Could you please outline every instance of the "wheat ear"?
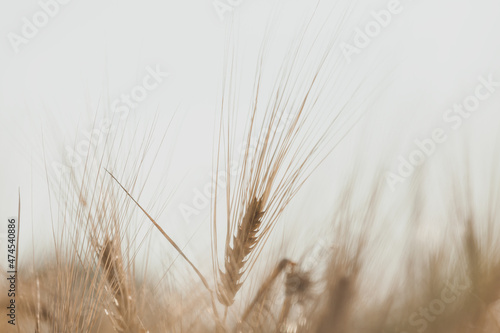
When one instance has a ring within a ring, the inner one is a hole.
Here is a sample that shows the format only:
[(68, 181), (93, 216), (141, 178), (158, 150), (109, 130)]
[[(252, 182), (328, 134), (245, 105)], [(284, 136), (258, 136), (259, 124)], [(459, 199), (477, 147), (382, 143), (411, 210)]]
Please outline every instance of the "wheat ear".
[[(283, 65), (271, 80), (275, 83), (268, 88), (263, 86), (264, 66), (271, 36), (266, 34), (259, 53), (250, 104), (241, 137), (238, 133), (238, 113), (242, 112), (237, 103), (237, 90), (234, 84), (237, 79), (235, 54), (227, 53), (225, 59), (225, 68), (218, 133), (215, 137), (214, 170), (218, 173), (222, 170), (226, 175), (225, 194), (226, 233), (224, 251), (224, 263), (219, 263), (217, 227), (222, 217), (218, 209), (218, 188), (221, 184), (216, 176), (213, 187), (211, 220), (212, 228), (212, 254), (218, 300), (227, 308), (233, 304), (237, 294), (258, 258), (275, 225), (288, 205), (308, 178), (349, 131), (337, 131), (337, 121), (351, 106), (351, 99), (357, 91), (338, 97), (338, 109), (321, 110), (322, 91), (328, 87), (325, 80), (330, 75), (336, 74), (330, 63), (334, 59), (331, 50), (336, 40), (328, 42), (324, 49), (315, 42), (309, 46), (313, 49), (320, 48), (321, 54), (318, 59), (308, 59), (310, 50), (305, 50), (302, 44), (309, 30), (306, 23), (283, 60)], [(235, 144), (240, 142), (247, 146), (240, 158), (233, 158)], [(240, 167), (234, 168), (233, 161), (237, 161)], [(311, 70), (303, 71), (308, 66)]]
[(262, 209), (262, 201), (255, 198), (253, 198), (239, 226), (236, 234), (233, 238), (232, 245), (228, 244), (226, 248), (225, 261), (225, 273), (220, 275), (221, 284), (220, 288), (224, 292), (218, 294), (219, 301), (224, 305), (229, 306), (234, 302), (234, 298), (241, 286), (241, 278), (244, 271), (244, 266), (247, 258), (255, 246), (258, 240), (258, 233), (261, 227), (263, 214)]
[(118, 243), (110, 239), (106, 239), (100, 251), (99, 261), (106, 278), (111, 296), (113, 297), (114, 305), (117, 313), (113, 312), (109, 312), (113, 324), (116, 331), (120, 333), (146, 332), (139, 323), (134, 301), (130, 288), (128, 278), (123, 265), (123, 261), (120, 248)]

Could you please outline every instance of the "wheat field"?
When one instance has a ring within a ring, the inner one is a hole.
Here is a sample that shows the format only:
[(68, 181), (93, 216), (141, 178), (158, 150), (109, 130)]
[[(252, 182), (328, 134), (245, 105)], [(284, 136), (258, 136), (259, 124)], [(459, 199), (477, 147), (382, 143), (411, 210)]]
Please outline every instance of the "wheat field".
[[(18, 211), (15, 237), (3, 243), (0, 256), (8, 258), (8, 244), (15, 245), (16, 260), (6, 260), (16, 272), (2, 271), (0, 332), (85, 332), (152, 333), (156, 332), (313, 333), (500, 333), (500, 216), (498, 134), (498, 119), (485, 117), (462, 137), (448, 140), (457, 129), (480, 107), (497, 109), (495, 64), (481, 69), (472, 84), (460, 86), (463, 108), (448, 108), (442, 117), (445, 125), (435, 126), (428, 136), (410, 140), (418, 147), (401, 158), (399, 144), (408, 139), (399, 128), (379, 127), (387, 114), (375, 112), (379, 105), (430, 107), (415, 90), (398, 100), (390, 88), (399, 64), (391, 58), (401, 49), (376, 48), (377, 36), (351, 29), (361, 4), (341, 0), (313, 2), (300, 17), (289, 40), (280, 28), (279, 11), (272, 11), (252, 52), (243, 55), (245, 40), (237, 17), (228, 18), (220, 60), (222, 71), (215, 109), (198, 120), (213, 136), (194, 137), (199, 125), (182, 123), (182, 108), (158, 109), (144, 119), (125, 108), (124, 100), (114, 103), (108, 92), (102, 93), (87, 123), (78, 124), (88, 135), (84, 139), (68, 124), (74, 139), (62, 144), (73, 154), (60, 158), (61, 142), (50, 139), (52, 127), (41, 127), (40, 154), (31, 158), (30, 168), (41, 174), (40, 191), (31, 188), (20, 188), (17, 194)], [(170, 166), (179, 171), (176, 149), (201, 161), (211, 177), (201, 191), (196, 187), (191, 206), (179, 205), (181, 216), (168, 209), (169, 202), (179, 202), (179, 193), (201, 183), (201, 176), (190, 181), (182, 172), (167, 178)], [(408, 9), (398, 1), (390, 1), (369, 14), (379, 28), (391, 29)], [(169, 76), (158, 66), (147, 66), (143, 87), (160, 85)], [(191, 139), (211, 149), (189, 150), (188, 142), (178, 142), (180, 128), (192, 126)], [(354, 34), (353, 45), (362, 37), (374, 44), (372, 50), (345, 45)], [(206, 212), (206, 221), (196, 224), (183, 221), (197, 216), (200, 210)], [(39, 220), (48, 240), (43, 244), (34, 227)], [(32, 208), (35, 201), (48, 203), (41, 215)], [(390, 144), (377, 144), (386, 135)]]

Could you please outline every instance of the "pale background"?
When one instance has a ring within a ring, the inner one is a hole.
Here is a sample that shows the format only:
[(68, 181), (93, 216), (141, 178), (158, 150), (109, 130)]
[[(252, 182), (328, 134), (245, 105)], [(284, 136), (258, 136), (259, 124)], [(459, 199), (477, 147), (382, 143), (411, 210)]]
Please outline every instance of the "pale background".
[[(20, 33), (23, 15), (30, 17), (41, 8), (36, 1), (0, 1), (0, 216), (0, 222), (17, 213), (17, 188), (21, 188), (24, 241), (29, 246), (33, 229), (37, 244), (50, 235), (51, 224), (42, 151), (42, 131), (47, 164), (61, 156), (65, 146), (74, 142), (78, 127), (89, 129), (100, 98), (107, 96), (112, 100), (142, 81), (146, 67), (159, 65), (171, 74), (130, 116), (129, 122), (139, 118), (151, 121), (156, 113), (160, 114), (159, 133), (163, 133), (169, 120), (175, 115), (171, 139), (166, 144), (169, 153), (161, 159), (169, 162), (168, 176), (160, 171), (150, 177), (152, 182), (168, 177), (173, 185), (169, 196), (155, 199), (170, 203), (160, 222), (183, 246), (201, 224), (206, 226), (209, 208), (187, 223), (179, 213), (179, 204), (192, 202), (194, 188), (201, 188), (208, 182), (212, 157), (213, 124), (221, 88), (225, 39), (230, 13), (221, 22), (211, 0), (168, 1), (152, 0), (130, 1), (74, 0), (60, 8), (60, 12), (26, 45), (21, 45), (19, 54), (14, 52), (7, 38), (9, 32)], [(367, 152), (371, 159), (362, 166), (370, 170), (375, 168), (380, 160), (393, 166), (399, 154), (407, 155), (414, 139), (427, 137), (434, 128), (441, 126), (443, 111), (473, 93), (478, 77), (494, 73), (500, 81), (500, 20), (500, 2), (493, 0), (402, 0), (403, 11), (348, 65), (351, 69), (377, 63), (381, 80), (390, 72), (390, 79), (362, 121), (304, 188), (304, 205), (289, 223), (296, 224), (296, 233), (306, 229), (305, 236), (314, 240), (321, 225), (327, 223), (340, 182), (353, 164), (358, 153)], [(312, 1), (298, 0), (278, 2), (266, 0), (244, 0), (232, 10), (236, 15), (243, 73), (251, 73), (257, 50), (272, 11), (279, 7), (279, 41), (274, 46), (277, 52), (283, 52), (312, 8)], [(468, 120), (460, 131), (451, 132), (445, 149), (460, 149), (462, 142), (478, 142), (472, 147), (479, 157), (490, 154), (492, 145), (488, 135), (495, 132), (499, 122), (500, 90)], [(370, 20), (370, 11), (384, 9), (389, 1), (359, 1), (343, 30), (347, 36)], [(206, 249), (208, 239), (202, 231), (188, 247)], [(307, 224), (300, 220), (303, 207), (308, 207)], [(441, 154), (431, 159), (446, 159)]]

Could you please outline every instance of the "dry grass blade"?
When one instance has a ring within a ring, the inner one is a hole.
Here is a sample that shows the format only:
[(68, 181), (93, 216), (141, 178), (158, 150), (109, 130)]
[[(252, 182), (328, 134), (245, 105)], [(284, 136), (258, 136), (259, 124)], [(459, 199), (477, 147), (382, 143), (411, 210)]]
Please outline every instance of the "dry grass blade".
[(113, 179), (122, 189), (126, 194), (148, 218), (167, 240), (176, 250), (186, 262), (190, 265), (202, 282), (205, 287), (210, 293), (216, 322), (218, 329), (220, 329), (220, 322), (218, 318), (218, 314), (214, 303), (213, 302), (213, 292), (204, 276), (202, 274), (197, 268), (187, 257), (181, 249), (168, 235), (161, 227), (147, 212), (133, 197), (121, 183), (115, 178), (113, 174), (106, 170), (106, 171)]
[(168, 235), (161, 227), (146, 211), (132, 196), (118, 180), (107, 170), (106, 171), (117, 183), (123, 190), (127, 195), (141, 210), (168, 241), (186, 261), (193, 269), (199, 277), (206, 288), (211, 291), (207, 281), (201, 273), (191, 261), (187, 257), (180, 248)]

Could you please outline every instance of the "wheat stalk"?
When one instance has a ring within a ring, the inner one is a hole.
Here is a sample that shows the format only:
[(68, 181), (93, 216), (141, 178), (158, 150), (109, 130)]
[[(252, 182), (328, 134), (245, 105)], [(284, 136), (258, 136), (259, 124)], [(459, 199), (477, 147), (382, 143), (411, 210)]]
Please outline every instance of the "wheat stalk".
[(252, 301), (247, 307), (244, 312), (240, 320), (240, 325), (245, 322), (246, 322), (249, 316), (252, 312), (256, 306), (258, 304), (264, 300), (269, 293), (272, 288), (275, 281), (281, 273), (283, 271), (288, 267), (296, 264), (287, 259), (282, 259), (276, 266), (269, 275), (264, 281), (257, 292)]

